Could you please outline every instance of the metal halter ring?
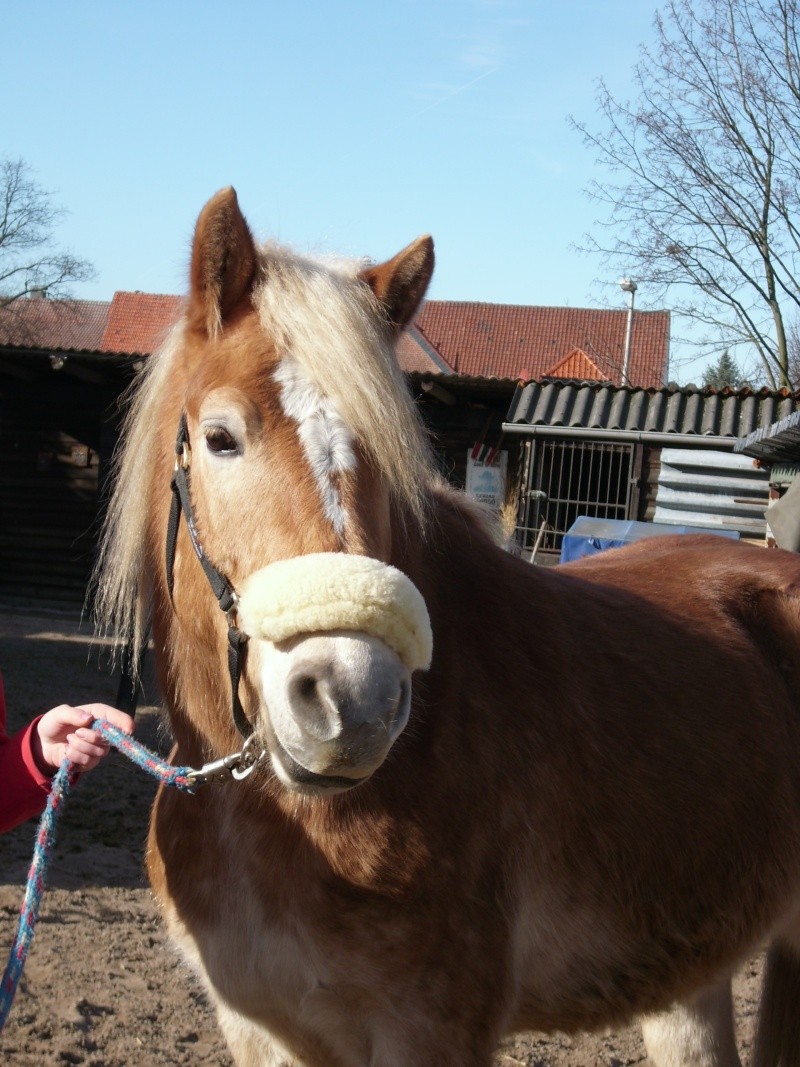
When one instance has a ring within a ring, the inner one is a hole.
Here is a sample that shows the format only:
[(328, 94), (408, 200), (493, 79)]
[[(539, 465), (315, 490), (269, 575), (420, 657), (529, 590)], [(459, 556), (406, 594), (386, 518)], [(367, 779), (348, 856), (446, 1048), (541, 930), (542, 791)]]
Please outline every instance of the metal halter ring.
[(186, 470), (190, 469), (191, 451), (188, 441), (184, 441), (181, 448), (181, 452), (176, 455), (174, 470), (176, 471), (180, 469)]
[(235, 780), (240, 781), (247, 777), (268, 755), (266, 748), (259, 741), (254, 732), (247, 739), (241, 751), (238, 765), (231, 768), (231, 774)]

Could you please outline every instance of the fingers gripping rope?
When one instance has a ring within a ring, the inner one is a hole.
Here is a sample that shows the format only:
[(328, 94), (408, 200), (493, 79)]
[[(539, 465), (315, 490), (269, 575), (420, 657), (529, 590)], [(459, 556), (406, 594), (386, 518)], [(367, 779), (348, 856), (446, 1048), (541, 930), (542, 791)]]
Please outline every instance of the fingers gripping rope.
[(92, 724), (92, 728), (103, 734), (108, 742), (137, 765), (158, 779), (162, 784), (176, 787), (184, 791), (192, 791), (191, 767), (176, 767), (163, 760), (123, 731), (104, 720), (97, 720)]
[[(43, 894), (48, 866), (55, 840), (56, 826), (70, 789), (78, 779), (78, 768), (65, 759), (54, 777), (45, 810), (40, 820), (16, 935), (0, 987), (0, 1031), (5, 1026), (33, 937)], [(128, 757), (133, 762), (165, 784), (187, 791), (193, 788), (189, 767), (175, 767), (162, 759), (105, 720), (94, 720), (91, 728), (102, 733), (108, 742)]]

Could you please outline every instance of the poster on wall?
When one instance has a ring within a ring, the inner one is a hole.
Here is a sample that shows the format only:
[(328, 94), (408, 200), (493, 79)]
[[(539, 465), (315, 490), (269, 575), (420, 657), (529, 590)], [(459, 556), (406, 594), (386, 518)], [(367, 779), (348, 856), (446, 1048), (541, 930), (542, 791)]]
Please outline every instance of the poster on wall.
[(504, 451), (497, 452), (490, 463), (482, 460), (473, 459), (472, 452), (468, 451), (467, 459), (466, 488), (466, 493), (498, 512), (502, 508), (505, 500), (506, 480), (508, 453)]

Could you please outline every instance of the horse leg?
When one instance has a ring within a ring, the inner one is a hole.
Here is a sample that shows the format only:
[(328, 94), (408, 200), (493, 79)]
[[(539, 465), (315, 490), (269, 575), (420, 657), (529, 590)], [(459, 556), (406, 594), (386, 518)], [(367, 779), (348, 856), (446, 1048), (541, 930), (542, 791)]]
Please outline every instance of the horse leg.
[(366, 1059), (358, 1056), (332, 1061), (330, 1051), (312, 1052), (306, 1060), (293, 1053), (266, 1031), (217, 1000), (217, 1016), (219, 1025), (236, 1067), (339, 1067), (356, 1062), (373, 1064), (379, 1067), (489, 1067), (493, 1052), (485, 1046), (485, 1036), (444, 1034), (438, 1037), (418, 1034), (398, 1033), (394, 1025), (383, 1032), (379, 1030), (373, 1035), (373, 1046)]
[(778, 939), (769, 947), (766, 958), (765, 973), (754, 1046), (753, 1067), (794, 1067), (800, 1063), (800, 932), (796, 931), (792, 939), (784, 938)]
[(236, 1067), (303, 1067), (302, 1063), (261, 1028), (248, 1021), (245, 1017), (229, 1009), (222, 1002), (217, 1001), (217, 1016), (219, 1025)]
[(742, 1067), (736, 1048), (732, 992), (729, 978), (705, 990), (687, 1002), (676, 1006), (667, 1012), (647, 1017), (642, 1020), (642, 1030), (646, 1049), (654, 1067)]

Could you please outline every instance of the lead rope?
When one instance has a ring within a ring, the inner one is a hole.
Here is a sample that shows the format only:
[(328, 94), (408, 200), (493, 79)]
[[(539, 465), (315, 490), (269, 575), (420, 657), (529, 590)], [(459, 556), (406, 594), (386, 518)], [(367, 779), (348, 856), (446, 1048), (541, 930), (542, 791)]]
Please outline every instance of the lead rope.
[[(47, 803), (39, 824), (16, 935), (0, 987), (0, 1032), (6, 1023), (34, 934), (46, 880), (47, 870), (54, 846), (56, 826), (69, 792), (79, 777), (79, 768), (65, 759), (53, 779)], [(170, 764), (106, 720), (95, 720), (90, 727), (102, 733), (110, 744), (164, 785), (175, 787), (185, 792), (193, 792), (194, 788), (216, 777), (230, 775), (238, 780), (245, 778), (265, 757), (265, 751), (256, 752), (253, 735), (248, 739), (242, 751), (204, 765), (201, 769)]]

